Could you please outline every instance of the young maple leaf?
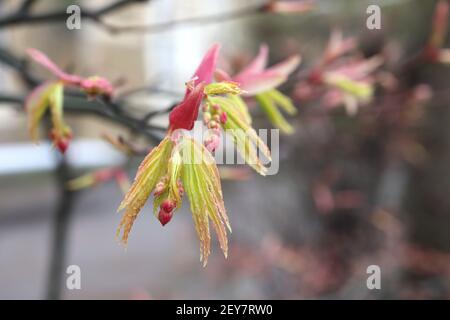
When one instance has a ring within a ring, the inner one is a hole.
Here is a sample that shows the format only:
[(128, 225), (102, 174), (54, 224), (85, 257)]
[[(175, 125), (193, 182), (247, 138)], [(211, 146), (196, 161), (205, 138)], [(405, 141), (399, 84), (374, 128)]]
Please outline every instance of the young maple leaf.
[(219, 50), (219, 45), (214, 45), (206, 54), (192, 79), (187, 86), (185, 97), (171, 112), (169, 116), (169, 128), (166, 136), (157, 147), (151, 150), (140, 165), (133, 183), (120, 205), (118, 210), (125, 210), (117, 231), (117, 234), (126, 245), (133, 223), (153, 191), (154, 195), (154, 212), (161, 224), (166, 225), (172, 218), (174, 213), (181, 205), (183, 195), (186, 193), (191, 205), (191, 209), (194, 223), (200, 242), (200, 257), (205, 267), (210, 251), (209, 219), (211, 220), (218, 236), (223, 253), (227, 256), (227, 235), (225, 225), (229, 228), (229, 224), (224, 205), (218, 170), (213, 158), (207, 149), (183, 133), (183, 131), (192, 129), (205, 93), (205, 85), (211, 81)]
[(113, 92), (112, 86), (106, 79), (98, 77), (83, 78), (79, 76), (66, 73), (62, 70), (43, 53), (36, 49), (31, 48), (27, 50), (30, 57), (54, 74), (59, 79), (46, 82), (36, 87), (28, 96), (25, 102), (25, 107), (28, 117), (28, 131), (33, 141), (38, 142), (38, 130), (39, 124), (48, 109), (51, 116), (52, 128), (49, 135), (55, 145), (62, 154), (66, 151), (72, 138), (72, 131), (65, 123), (63, 117), (64, 91), (64, 87), (69, 86), (73, 86), (78, 88), (85, 92), (89, 97), (100, 95), (110, 98)]

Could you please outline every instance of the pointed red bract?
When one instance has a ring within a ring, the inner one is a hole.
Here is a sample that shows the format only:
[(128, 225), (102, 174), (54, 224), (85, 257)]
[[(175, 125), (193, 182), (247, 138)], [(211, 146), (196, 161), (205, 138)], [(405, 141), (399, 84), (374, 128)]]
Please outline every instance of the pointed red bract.
[(204, 87), (212, 81), (220, 48), (220, 45), (215, 44), (207, 51), (196, 71), (192, 79), (192, 86), (188, 86), (183, 101), (174, 108), (169, 115), (169, 129), (171, 130), (182, 129), (191, 130), (198, 115), (200, 105), (204, 96)]
[(192, 79), (196, 82), (194, 82), (195, 86), (201, 82), (203, 82), (208, 85), (212, 80), (216, 65), (220, 49), (220, 44), (214, 44), (205, 54)]
[(200, 82), (190, 93), (187, 94), (186, 98), (171, 111), (169, 115), (170, 130), (183, 129), (190, 130), (193, 128), (195, 120), (197, 119), (200, 105), (202, 100), (204, 96), (204, 90), (205, 84)]

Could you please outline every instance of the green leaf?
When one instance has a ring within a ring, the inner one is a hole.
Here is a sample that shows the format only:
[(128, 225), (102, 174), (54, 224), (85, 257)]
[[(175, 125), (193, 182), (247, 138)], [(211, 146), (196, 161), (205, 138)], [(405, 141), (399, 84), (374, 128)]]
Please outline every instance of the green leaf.
[(136, 176), (132, 185), (119, 206), (118, 211), (125, 209), (125, 211), (117, 231), (117, 236), (119, 236), (123, 228), (122, 242), (126, 244), (133, 223), (142, 208), (145, 204), (156, 184), (167, 172), (169, 161), (174, 144), (170, 138), (166, 136), (157, 147), (153, 148), (149, 154), (145, 158), (139, 167)]
[(180, 145), (180, 152), (182, 153), (183, 161), (181, 177), (186, 194), (189, 200), (193, 219), (196, 231), (200, 241), (200, 258), (205, 267), (210, 251), (210, 242), (209, 219), (211, 219), (213, 227), (216, 231), (221, 248), (226, 258), (227, 255), (228, 245), (226, 226), (231, 231), (223, 200), (219, 173), (213, 157), (205, 147), (189, 137), (184, 137)]
[(246, 122), (250, 125), (251, 125), (252, 121), (252, 119), (247, 105), (243, 99), (240, 96), (236, 95), (228, 95), (227, 98), (234, 103), (238, 111)]
[(43, 116), (47, 110), (49, 106), (49, 101), (55, 87), (57, 87), (58, 82), (46, 82), (33, 90), (27, 98), (25, 104), (25, 108), (28, 115), (28, 130), (31, 137), (33, 141), (38, 142), (38, 127), (41, 120)]

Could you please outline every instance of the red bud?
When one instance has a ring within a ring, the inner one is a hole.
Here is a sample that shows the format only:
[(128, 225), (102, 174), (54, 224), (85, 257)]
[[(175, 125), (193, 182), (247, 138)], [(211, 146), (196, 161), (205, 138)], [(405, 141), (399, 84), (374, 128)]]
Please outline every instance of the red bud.
[(220, 115), (220, 121), (223, 125), (224, 124), (227, 122), (227, 114), (224, 112), (223, 111)]
[(175, 205), (174, 201), (170, 200), (164, 200), (160, 206), (161, 210), (168, 212), (172, 212), (175, 207)]
[(159, 211), (158, 218), (159, 220), (162, 225), (163, 226), (167, 224), (171, 219), (173, 215), (173, 213), (172, 212), (168, 212), (162, 209)]
[(434, 63), (438, 61), (439, 59), (439, 49), (432, 45), (427, 45), (424, 50), (423, 53), (423, 57), (427, 62)]
[(316, 69), (314, 70), (312, 70), (309, 75), (309, 81), (314, 84), (318, 85), (322, 83), (322, 72), (320, 70)]
[(59, 139), (56, 144), (57, 147), (60, 152), (64, 154), (67, 149), (69, 145), (69, 139), (63, 138)]

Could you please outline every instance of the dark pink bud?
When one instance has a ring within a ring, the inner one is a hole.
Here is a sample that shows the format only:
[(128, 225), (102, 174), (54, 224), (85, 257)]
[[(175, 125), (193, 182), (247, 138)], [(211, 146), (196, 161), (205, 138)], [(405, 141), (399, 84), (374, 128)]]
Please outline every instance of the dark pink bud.
[(168, 212), (172, 212), (175, 207), (175, 202), (171, 200), (164, 200), (160, 206), (161, 210)]
[(162, 209), (159, 211), (158, 218), (159, 220), (162, 225), (163, 226), (167, 224), (171, 219), (173, 215), (172, 212), (168, 212)]
[(224, 112), (223, 111), (220, 115), (220, 121), (223, 125), (224, 124), (227, 122), (227, 114)]
[(322, 83), (322, 74), (321, 70), (315, 69), (316, 70), (312, 70), (309, 75), (309, 81), (314, 84), (318, 85)]
[(439, 49), (432, 45), (427, 45), (424, 50), (423, 53), (423, 57), (427, 62), (434, 63), (438, 61), (439, 59)]
[(62, 138), (58, 140), (56, 144), (57, 147), (60, 152), (64, 154), (67, 149), (69, 145), (69, 142), (70, 140), (66, 138)]

